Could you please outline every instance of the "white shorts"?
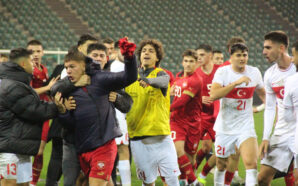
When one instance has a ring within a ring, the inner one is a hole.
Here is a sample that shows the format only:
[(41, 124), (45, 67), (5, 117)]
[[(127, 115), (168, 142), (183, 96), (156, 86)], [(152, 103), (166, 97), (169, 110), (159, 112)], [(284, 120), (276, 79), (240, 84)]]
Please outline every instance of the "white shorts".
[(32, 181), (32, 165), (30, 156), (24, 155), (19, 155), (11, 153), (0, 153), (0, 177), (4, 179), (16, 179), (18, 184), (19, 183), (24, 183)]
[(116, 117), (119, 124), (120, 129), (123, 135), (121, 137), (115, 138), (117, 146), (118, 145), (129, 145), (129, 139), (128, 134), (127, 125), (125, 117), (125, 114), (121, 113), (120, 111), (116, 109)]
[(290, 137), (286, 138), (285, 136), (281, 137), (280, 136), (272, 135), (269, 142), (269, 147), (267, 155), (261, 160), (261, 164), (270, 166), (282, 172), (283, 172), (287, 173), (288, 171), (289, 166), (294, 156), (294, 154), (290, 147), (293, 146), (288, 144), (292, 141)]
[(225, 158), (226, 158), (233, 154), (236, 154), (235, 146), (239, 149), (241, 144), (249, 138), (257, 138), (255, 131), (248, 131), (237, 135), (230, 135), (219, 133), (216, 134), (215, 139), (215, 147), (216, 157)]
[(136, 166), (136, 170), (138, 178), (147, 184), (155, 182), (156, 179), (159, 174), (164, 177), (171, 177), (176, 176), (177, 178), (180, 174), (179, 166), (178, 165), (177, 156), (175, 148), (174, 143), (170, 136), (155, 136), (151, 137), (141, 140), (131, 141), (131, 149), (134, 160)]

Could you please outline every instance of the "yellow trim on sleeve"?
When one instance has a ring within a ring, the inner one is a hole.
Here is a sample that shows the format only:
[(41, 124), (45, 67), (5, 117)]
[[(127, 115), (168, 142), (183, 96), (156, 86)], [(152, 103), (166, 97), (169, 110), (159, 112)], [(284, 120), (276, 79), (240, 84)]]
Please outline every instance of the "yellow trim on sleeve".
[(195, 95), (195, 94), (190, 91), (186, 90), (184, 90), (183, 93), (184, 94), (188, 95), (193, 98)]

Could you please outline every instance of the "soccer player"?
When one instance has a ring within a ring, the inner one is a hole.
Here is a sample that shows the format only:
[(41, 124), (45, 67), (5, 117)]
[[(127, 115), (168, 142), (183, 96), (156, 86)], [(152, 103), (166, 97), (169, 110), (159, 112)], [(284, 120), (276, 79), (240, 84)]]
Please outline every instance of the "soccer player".
[(133, 105), (126, 118), (127, 119), (128, 131), (131, 142), (131, 150), (137, 169), (138, 178), (142, 180), (145, 186), (153, 186), (159, 171), (161, 176), (165, 177), (165, 180), (168, 185), (175, 186), (179, 185), (178, 177), (180, 173), (177, 161), (177, 157), (174, 144), (170, 136), (170, 129), (169, 120), (170, 112), (169, 77), (166, 72), (159, 68), (159, 65), (164, 55), (162, 44), (158, 41), (153, 39), (149, 39), (141, 41), (141, 42), (136, 52), (142, 67), (139, 71), (139, 81), (134, 83), (125, 89), (128, 94), (133, 98)]
[[(244, 183), (244, 180), (239, 176), (238, 172), (238, 168), (240, 157), (240, 153), (237, 148), (236, 151), (236, 153), (231, 155), (229, 158), (228, 163), (226, 170), (225, 177), (225, 183), (226, 185), (230, 185), (231, 183), (242, 184)], [(231, 48), (234, 44), (241, 43), (245, 44), (245, 40), (241, 37), (237, 36), (233, 36), (235, 37), (230, 38), (227, 43), (226, 48), (229, 54), (231, 54)], [(214, 102), (215, 107), (214, 105), (215, 110), (214, 113), (216, 116), (217, 118), (217, 114), (219, 110), (219, 106), (217, 106), (219, 102)], [(229, 59), (222, 64), (222, 66), (229, 65), (231, 64)]]
[[(122, 186), (131, 186), (131, 175), (129, 157), (129, 150), (128, 146), (129, 142), (128, 137), (127, 126), (124, 112), (125, 113), (129, 111), (118, 110), (116, 106), (116, 117), (122, 133), (122, 136), (115, 139), (116, 141), (118, 154), (119, 158), (118, 165)], [(124, 58), (121, 53), (118, 45), (114, 47), (118, 49), (114, 51), (118, 53), (116, 59), (110, 64), (107, 63), (107, 49), (105, 45), (97, 43), (88, 45), (87, 53), (89, 57), (100, 64), (101, 68), (107, 71), (115, 72), (119, 72), (124, 71), (125, 66), (124, 62)], [(123, 91), (118, 91), (116, 92), (111, 92), (109, 96), (109, 100), (114, 103), (118, 99), (120, 98), (128, 100), (132, 102), (132, 100), (128, 94)], [(119, 45), (119, 41), (115, 44)]]
[(114, 60), (114, 56), (115, 57), (113, 54), (114, 52), (114, 40), (110, 38), (106, 38), (103, 40), (103, 44), (106, 46), (109, 59), (110, 60)]
[[(196, 50), (198, 55), (198, 62), (200, 63), (200, 67), (195, 71), (201, 78), (203, 82), (202, 97), (202, 101), (203, 105), (202, 109), (201, 118), (200, 132), (202, 143), (202, 148), (198, 151), (196, 159), (197, 163), (197, 166), (199, 166), (204, 157), (209, 153), (212, 148), (212, 143), (215, 139), (215, 133), (213, 129), (214, 124), (216, 119), (214, 116), (214, 105), (212, 100), (210, 100), (210, 90), (212, 83), (213, 78), (216, 71), (220, 66), (220, 65), (213, 64), (212, 47), (209, 45), (204, 44), (199, 46)], [(209, 158), (204, 167), (200, 175), (199, 180), (202, 183), (206, 183), (205, 179), (210, 170), (215, 166), (215, 155), (213, 154), (211, 158)], [(206, 140), (206, 135), (208, 137)]]
[(197, 65), (198, 61), (198, 57), (195, 50), (188, 49), (184, 51), (182, 55), (183, 59), (182, 60), (183, 72), (175, 81), (171, 90), (175, 91), (175, 96), (170, 108), (171, 113), (170, 122), (172, 137), (174, 141), (177, 153), (179, 166), (181, 172), (180, 181), (187, 182), (192, 185), (196, 185), (197, 181), (193, 167), (195, 162), (194, 160), (197, 150), (200, 138), (200, 130), (199, 130), (202, 105), (202, 82), (201, 78), (197, 76), (195, 72)]
[[(32, 86), (39, 95), (40, 99), (44, 101), (49, 101), (50, 99), (46, 93), (49, 91), (52, 86), (57, 80), (59, 77), (51, 80), (48, 85), (45, 86), (46, 81), (47, 83), (48, 77), (48, 71), (46, 67), (42, 64), (43, 51), (43, 47), (41, 42), (37, 40), (32, 40), (27, 43), (27, 49), (32, 51), (32, 57), (31, 55), (33, 66), (34, 66), (32, 82), (31, 81)], [(32, 180), (30, 184), (32, 185), (36, 185), (40, 176), (41, 171), (43, 166), (43, 154), (47, 140), (48, 133), (49, 129), (49, 120), (48, 120), (44, 122), (41, 139), (40, 149), (38, 153), (34, 158), (33, 167), (33, 176)]]
[[(264, 79), (266, 94), (266, 102), (264, 116), (264, 125), (263, 140), (260, 146), (260, 150), (261, 166), (259, 176), (258, 174), (259, 185), (270, 185), (270, 183), (277, 171), (288, 173), (288, 169), (294, 156), (292, 144), (288, 144), (294, 139), (295, 131), (295, 121), (286, 122), (284, 113), (285, 109), (283, 104), (284, 90), (284, 85), (287, 78), (296, 73), (296, 68), (292, 61), (291, 57), (288, 54), (288, 46), (289, 42), (288, 37), (283, 31), (274, 31), (267, 33), (264, 37), (264, 45), (263, 54), (269, 63), (276, 63), (265, 72)], [(294, 181), (292, 171), (289, 171), (289, 174), (285, 178), (286, 184), (291, 185)], [(272, 136), (270, 137), (274, 123), (276, 111), (276, 103), (278, 108), (277, 111), (278, 118)]]
[[(125, 58), (125, 71), (123, 72), (115, 73), (107, 72), (91, 68), (87, 69), (86, 59), (83, 54), (75, 50), (71, 50), (65, 58), (65, 66), (67, 70), (69, 80), (74, 83), (78, 81), (82, 75), (86, 73), (90, 75), (92, 84), (75, 90), (69, 95), (73, 96), (76, 102), (76, 109), (59, 116), (63, 121), (70, 126), (75, 128), (75, 147), (80, 159), (80, 164), (83, 171), (86, 176), (89, 177), (89, 185), (103, 185), (112, 184), (110, 177), (113, 167), (117, 151), (116, 144), (114, 138), (121, 135), (116, 123), (114, 108), (110, 103), (108, 99), (109, 93), (112, 90), (117, 90), (123, 88), (136, 80), (137, 76), (136, 60), (133, 54), (135, 45), (126, 41), (124, 50), (122, 51)], [(58, 89), (61, 84), (57, 84), (53, 89)]]
[(220, 65), (222, 65), (224, 61), (224, 55), (222, 51), (218, 50), (214, 50), (213, 53), (212, 60), (213, 64)]
[(295, 148), (294, 146), (295, 155), (294, 159), (295, 171), (295, 185), (297, 186), (298, 184), (298, 156), (297, 158), (298, 150), (298, 126), (297, 128), (298, 122), (298, 86), (297, 88), (298, 75), (297, 71), (298, 67), (298, 41), (296, 41), (293, 45), (292, 51), (293, 57), (293, 61), (296, 66), (296, 73), (293, 75), (287, 78), (287, 80), (285, 84), (284, 93), (284, 98), (283, 102), (285, 106), (285, 120), (288, 122), (292, 120), (293, 119), (293, 115), (296, 120), (296, 127), (295, 140), (293, 141), (292, 139), (292, 143), (294, 142)]
[(33, 68), (30, 57), (32, 52), (23, 48), (12, 49), (9, 56), (9, 62), (2, 63), (0, 67), (0, 106), (1, 108), (0, 115), (0, 177), (2, 186), (13, 186), (18, 184), (27, 186), (32, 179), (32, 166), (30, 158), (30, 155), (35, 155), (39, 152), (42, 128), (42, 124), (44, 121), (57, 116), (58, 111), (63, 112), (65, 108), (59, 107), (52, 103), (48, 103), (41, 101), (36, 93), (30, 85)]
[(211, 88), (210, 95), (211, 100), (220, 99), (220, 110), (213, 129), (216, 131), (215, 147), (216, 157), (216, 169), (214, 175), (214, 184), (217, 186), (224, 185), (224, 180), (225, 170), (229, 156), (235, 153), (235, 146), (238, 148), (243, 160), (246, 171), (246, 185), (257, 185), (257, 144), (256, 135), (254, 127), (252, 104), (252, 99), (254, 91), (263, 99), (265, 99), (265, 93), (262, 80), (261, 72), (255, 67), (247, 65), (248, 57), (248, 49), (246, 45), (242, 44), (236, 44), (231, 47), (231, 55), (230, 60), (231, 64), (220, 68), (216, 71)]

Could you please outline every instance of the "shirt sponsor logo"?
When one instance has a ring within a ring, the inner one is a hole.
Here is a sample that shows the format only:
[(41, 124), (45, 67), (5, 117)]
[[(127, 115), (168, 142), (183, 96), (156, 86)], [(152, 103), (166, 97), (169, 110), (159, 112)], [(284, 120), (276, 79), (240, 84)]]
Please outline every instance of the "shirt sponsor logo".
[(97, 166), (99, 170), (103, 170), (105, 167), (105, 163), (101, 161), (100, 160), (97, 164)]

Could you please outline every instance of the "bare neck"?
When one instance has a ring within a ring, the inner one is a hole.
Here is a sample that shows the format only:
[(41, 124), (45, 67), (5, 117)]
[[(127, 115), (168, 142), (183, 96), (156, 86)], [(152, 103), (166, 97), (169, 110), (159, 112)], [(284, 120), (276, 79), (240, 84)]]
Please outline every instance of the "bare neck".
[(291, 65), (292, 57), (290, 57), (287, 53), (283, 53), (279, 59), (277, 60), (277, 64), (279, 68), (284, 70), (286, 69)]

